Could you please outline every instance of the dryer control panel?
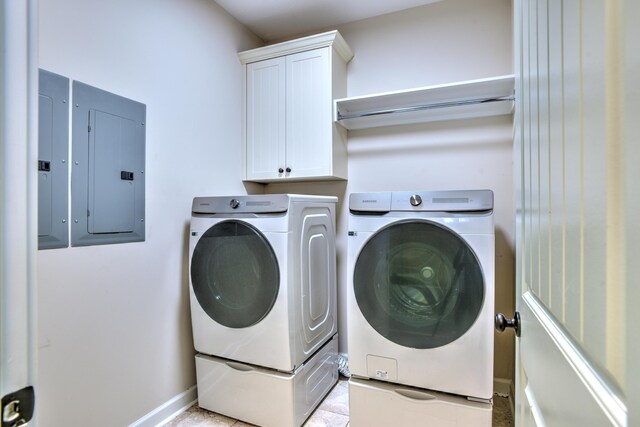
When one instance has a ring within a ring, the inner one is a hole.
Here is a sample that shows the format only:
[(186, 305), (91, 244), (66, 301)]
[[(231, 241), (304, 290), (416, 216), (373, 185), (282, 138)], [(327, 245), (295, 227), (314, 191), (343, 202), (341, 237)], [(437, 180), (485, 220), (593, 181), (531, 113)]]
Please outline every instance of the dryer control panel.
[(249, 196), (232, 196), (198, 197), (194, 198), (192, 206), (192, 213), (205, 214), (228, 213), (276, 213), (287, 212), (289, 205), (289, 197), (286, 195), (251, 195)]

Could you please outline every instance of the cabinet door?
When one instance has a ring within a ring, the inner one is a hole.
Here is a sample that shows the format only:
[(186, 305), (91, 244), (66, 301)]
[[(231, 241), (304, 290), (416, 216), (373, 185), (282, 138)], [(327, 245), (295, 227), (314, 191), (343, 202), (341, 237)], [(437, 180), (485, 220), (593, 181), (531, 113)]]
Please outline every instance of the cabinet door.
[(287, 136), (286, 157), (286, 166), (292, 170), (286, 177), (293, 178), (327, 176), (331, 175), (332, 149), (332, 115), (330, 49), (328, 47), (290, 55), (286, 57), (287, 77), (286, 101), (287, 105), (286, 116), (286, 132)]
[(279, 167), (285, 169), (285, 58), (281, 57), (263, 61), (247, 64), (246, 117), (246, 172), (248, 180), (274, 179), (285, 175), (278, 172)]

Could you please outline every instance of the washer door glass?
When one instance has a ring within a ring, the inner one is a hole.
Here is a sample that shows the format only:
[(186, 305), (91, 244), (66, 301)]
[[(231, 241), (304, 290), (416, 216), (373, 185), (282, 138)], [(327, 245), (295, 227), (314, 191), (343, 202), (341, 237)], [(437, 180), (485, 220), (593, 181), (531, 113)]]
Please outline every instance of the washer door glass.
[(365, 318), (376, 331), (389, 340), (403, 346), (420, 349), (436, 348), (452, 342), (460, 337), (472, 326), (479, 314), (483, 304), (485, 286), (479, 261), (472, 250), (462, 238), (445, 227), (431, 222), (410, 220), (395, 223), (374, 234), (364, 246), (356, 262), (353, 281), (356, 301)]
[(249, 224), (238, 221), (230, 220), (218, 223), (207, 230), (199, 240), (195, 247), (191, 263), (191, 281), (195, 295), (200, 305), (211, 318), (218, 323), (231, 328), (241, 328), (251, 326), (262, 320), (270, 311), (275, 303), (279, 288), (279, 269), (275, 253), (266, 239), (258, 230)]

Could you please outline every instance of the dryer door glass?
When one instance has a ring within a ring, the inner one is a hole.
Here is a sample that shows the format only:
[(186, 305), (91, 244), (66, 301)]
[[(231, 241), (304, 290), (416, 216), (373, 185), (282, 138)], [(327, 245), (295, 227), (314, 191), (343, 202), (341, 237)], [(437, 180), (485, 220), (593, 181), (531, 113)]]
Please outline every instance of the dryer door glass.
[(270, 311), (275, 303), (279, 288), (279, 269), (276, 256), (270, 244), (260, 232), (249, 224), (239, 221), (230, 220), (218, 223), (207, 230), (199, 240), (194, 249), (191, 264), (191, 282), (196, 297), (200, 305), (211, 318), (218, 323), (231, 328), (241, 328), (254, 325), (264, 318)]
[(386, 338), (402, 346), (421, 349), (436, 348), (452, 342), (464, 334), (474, 323), (482, 308), (485, 288), (481, 266), (474, 252), (460, 236), (445, 227), (435, 223), (411, 220), (395, 223), (374, 234), (364, 246), (356, 262), (353, 280), (356, 301), (365, 318), (374, 329)]

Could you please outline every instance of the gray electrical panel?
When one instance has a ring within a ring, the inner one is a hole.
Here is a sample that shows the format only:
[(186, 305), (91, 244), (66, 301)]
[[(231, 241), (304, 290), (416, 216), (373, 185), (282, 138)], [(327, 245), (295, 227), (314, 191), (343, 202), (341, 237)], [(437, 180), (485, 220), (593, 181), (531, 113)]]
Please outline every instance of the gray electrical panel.
[(39, 70), (39, 119), (38, 170), (38, 249), (47, 249), (67, 247), (69, 243), (68, 232), (68, 163), (69, 141), (69, 79), (45, 70)]
[(71, 190), (72, 194), (71, 241), (72, 246), (81, 246), (145, 241), (145, 127), (146, 105), (79, 82), (73, 81), (72, 145), (73, 160)]

